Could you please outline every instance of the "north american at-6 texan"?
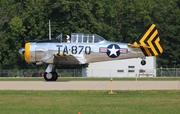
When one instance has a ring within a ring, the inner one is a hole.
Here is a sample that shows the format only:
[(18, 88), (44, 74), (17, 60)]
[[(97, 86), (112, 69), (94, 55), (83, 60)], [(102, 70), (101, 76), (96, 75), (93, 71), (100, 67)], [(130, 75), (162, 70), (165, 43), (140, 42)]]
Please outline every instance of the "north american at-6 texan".
[(141, 64), (144, 65), (146, 64), (145, 58), (148, 56), (157, 56), (163, 52), (163, 50), (160, 44), (160, 38), (158, 34), (158, 31), (155, 25), (156, 24), (150, 24), (152, 25), (148, 26), (145, 32), (141, 34), (138, 40), (132, 44), (129, 43), (113, 42), (105, 40), (104, 38), (96, 34), (92, 34), (72, 33), (70, 37), (69, 35), (67, 38), (68, 42), (62, 42), (62, 34), (61, 34), (55, 39), (51, 40), (51, 36), (49, 36), (49, 40), (43, 40), (37, 41), (35, 40), (26, 42), (25, 47), (26, 48), (23, 48), (19, 49), (19, 53), (22, 54), (27, 62), (32, 62), (38, 64), (36, 65), (43, 64), (49, 64), (44, 74), (44, 79), (47, 81), (55, 81), (59, 78), (56, 72), (56, 65), (60, 64), (61, 65), (67, 65), (84, 64), (96, 62), (107, 61), (125, 59), (136, 58), (140, 58), (142, 59)]

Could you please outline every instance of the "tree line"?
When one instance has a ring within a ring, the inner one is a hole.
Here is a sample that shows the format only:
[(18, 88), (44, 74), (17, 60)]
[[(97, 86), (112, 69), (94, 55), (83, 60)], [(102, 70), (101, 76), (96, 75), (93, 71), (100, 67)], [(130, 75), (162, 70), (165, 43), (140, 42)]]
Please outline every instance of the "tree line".
[(106, 39), (111, 41), (132, 43), (137, 40), (144, 28), (145, 28), (150, 24), (155, 23), (159, 31), (159, 34), (161, 38), (161, 44), (163, 48), (163, 54), (157, 57), (157, 67), (180, 67), (180, 39), (179, 35), (180, 25), (180, 0), (112, 0), (1, 0), (0, 3), (0, 69), (12, 69), (16, 68), (20, 69), (37, 68), (37, 66), (30, 63), (26, 63), (22, 56), (18, 52), (19, 48), (24, 46), (25, 42), (35, 39), (38, 40), (48, 39), (48, 20), (51, 20), (51, 24), (52, 36), (55, 37), (62, 33), (65, 35), (76, 32), (85, 33), (91, 33), (100, 35)]

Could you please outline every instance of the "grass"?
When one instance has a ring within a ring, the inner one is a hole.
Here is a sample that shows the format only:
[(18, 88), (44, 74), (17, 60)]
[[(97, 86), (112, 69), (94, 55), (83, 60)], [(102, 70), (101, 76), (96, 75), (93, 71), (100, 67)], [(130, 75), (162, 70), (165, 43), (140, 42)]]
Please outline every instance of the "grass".
[(166, 90), (136, 91), (128, 90), (124, 91), (120, 90), (121, 91), (114, 91), (119, 94), (113, 95), (106, 94), (110, 91), (103, 90), (99, 91), (82, 90), (70, 91), (42, 91), (32, 90), (28, 91), (24, 90), (0, 90), (0, 114), (57, 114), (77, 114), (79, 111), (82, 114), (176, 114), (180, 112), (179, 108), (180, 106), (180, 90), (170, 90), (164, 91)]
[[(94, 78), (96, 77), (93, 78), (89, 77), (91, 78), (87, 77), (59, 77), (57, 81), (108, 81), (111, 79), (109, 78), (100, 78), (98, 77)], [(44, 81), (44, 78), (42, 77), (25, 77), (27, 78), (22, 77), (16, 78), (18, 77), (0, 77), (0, 81)], [(141, 77), (137, 79), (139, 80), (140, 81), (179, 81), (180, 79), (180, 77), (149, 77), (151, 78), (145, 77)], [(125, 78), (113, 78), (114, 81), (132, 81), (136, 80), (136, 78), (129, 78), (123, 77)]]

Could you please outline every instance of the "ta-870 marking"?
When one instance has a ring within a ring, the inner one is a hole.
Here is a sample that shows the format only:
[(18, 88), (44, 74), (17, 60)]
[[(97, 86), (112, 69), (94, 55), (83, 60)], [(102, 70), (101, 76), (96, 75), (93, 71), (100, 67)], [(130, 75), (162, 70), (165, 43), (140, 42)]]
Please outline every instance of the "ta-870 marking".
[(69, 50), (72, 54), (81, 54), (83, 51), (84, 49), (85, 54), (89, 55), (91, 52), (91, 47), (89, 46), (72, 46), (68, 51), (68, 47), (66, 46), (64, 46), (64, 48), (62, 52), (61, 53), (61, 48), (63, 48), (63, 45), (56, 45), (57, 48), (58, 46), (58, 51), (57, 55), (61, 55), (59, 54), (63, 53), (61, 54), (65, 55), (69, 54)]

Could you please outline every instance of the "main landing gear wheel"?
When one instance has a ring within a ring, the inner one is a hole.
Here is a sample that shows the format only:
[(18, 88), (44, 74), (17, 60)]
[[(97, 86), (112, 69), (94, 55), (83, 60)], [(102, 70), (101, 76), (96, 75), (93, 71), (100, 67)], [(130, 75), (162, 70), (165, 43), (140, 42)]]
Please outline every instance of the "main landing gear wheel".
[(145, 65), (146, 63), (145, 59), (144, 61), (143, 59), (141, 62), (141, 65)]
[(44, 79), (47, 81), (56, 81), (58, 78), (58, 76), (56, 72), (51, 72), (49, 73), (45, 72), (44, 75)]

